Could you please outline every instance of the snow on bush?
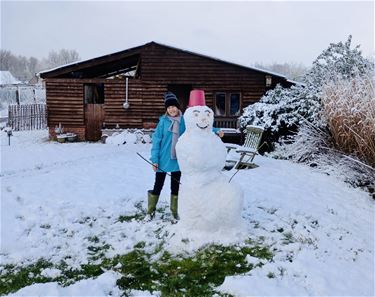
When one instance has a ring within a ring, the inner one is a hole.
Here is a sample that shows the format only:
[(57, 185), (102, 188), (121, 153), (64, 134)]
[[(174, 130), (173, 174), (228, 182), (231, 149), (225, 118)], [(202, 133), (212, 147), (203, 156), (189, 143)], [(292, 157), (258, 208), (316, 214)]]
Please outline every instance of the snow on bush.
[(372, 191), (375, 184), (375, 172), (373, 168), (375, 161), (375, 114), (374, 81), (368, 78), (373, 77), (374, 63), (362, 57), (358, 46), (351, 50), (351, 35), (345, 43), (332, 44), (317, 57), (311, 69), (303, 78), (303, 85), (297, 85), (288, 89), (279, 86), (268, 92), (259, 102), (246, 108), (241, 120), (242, 127), (249, 124), (263, 125), (270, 134), (278, 134), (275, 139), (287, 129), (298, 132), (276, 145), (276, 150), (272, 155), (276, 157), (288, 158), (298, 162), (303, 162), (315, 167), (329, 174), (334, 174), (355, 186), (367, 186), (372, 184)]
[(261, 126), (272, 133), (276, 133), (283, 128), (288, 128), (291, 130), (295, 130), (305, 119), (309, 119), (312, 122), (317, 123), (321, 120), (319, 115), (320, 107), (320, 102), (317, 100), (316, 91), (312, 86), (304, 86), (300, 85), (294, 86), (288, 89), (278, 85), (272, 90), (268, 91), (266, 95), (262, 97), (260, 101), (245, 108), (243, 114), (240, 118), (241, 127), (244, 127), (248, 125), (254, 125)]
[(373, 75), (363, 77), (358, 74), (349, 80), (341, 78), (337, 80), (328, 82), (323, 88), (322, 93), (322, 98), (323, 114), (327, 120), (329, 131), (331, 132), (336, 147), (343, 152), (356, 156), (369, 165), (375, 168), (375, 103), (374, 84), (375, 80)]
[(269, 91), (260, 99), (259, 103), (252, 104), (245, 108), (243, 114), (240, 118), (241, 127), (248, 125), (255, 125), (262, 126), (269, 132), (275, 136), (281, 128), (287, 128), (293, 131), (305, 120), (319, 127), (323, 127), (327, 124), (321, 116), (322, 105), (321, 104), (321, 94), (323, 85), (339, 75), (344, 79), (352, 77), (356, 73), (362, 74), (373, 68), (373, 64), (362, 56), (358, 46), (351, 50), (351, 35), (345, 43), (330, 44), (328, 48), (321, 53), (313, 63), (311, 70), (302, 79), (303, 84), (296, 85), (290, 88), (285, 88), (278, 86), (274, 89)]
[(370, 72), (366, 75), (356, 75), (350, 80), (341, 78), (327, 83), (322, 89), (322, 115), (326, 120), (328, 127), (321, 128), (306, 121), (301, 125), (297, 134), (286, 139), (276, 146), (276, 151), (270, 155), (275, 157), (292, 159), (293, 161), (306, 163), (328, 174), (336, 176), (354, 186), (366, 186), (370, 191), (374, 191), (375, 183), (375, 110), (374, 79)]

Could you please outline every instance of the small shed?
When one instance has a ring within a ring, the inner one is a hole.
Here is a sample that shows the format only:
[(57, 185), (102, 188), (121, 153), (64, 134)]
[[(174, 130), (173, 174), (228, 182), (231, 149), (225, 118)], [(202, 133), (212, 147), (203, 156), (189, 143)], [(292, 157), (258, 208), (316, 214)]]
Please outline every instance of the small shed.
[(187, 106), (190, 90), (195, 89), (204, 89), (206, 96), (206, 103), (215, 113), (215, 127), (236, 128), (238, 118), (243, 108), (258, 101), (268, 90), (274, 88), (278, 83), (287, 88), (294, 84), (282, 75), (225, 61), (212, 57), (177, 48), (154, 42), (150, 42), (143, 45), (100, 57), (63, 66), (40, 73), (40, 77), (45, 80), (49, 131), (51, 139), (55, 137), (55, 126), (64, 125), (64, 131), (76, 133), (81, 140), (95, 141), (101, 139), (101, 128), (151, 128), (155, 127), (161, 114), (165, 111), (163, 103), (163, 94), (167, 91), (172, 91), (178, 96), (183, 112)]

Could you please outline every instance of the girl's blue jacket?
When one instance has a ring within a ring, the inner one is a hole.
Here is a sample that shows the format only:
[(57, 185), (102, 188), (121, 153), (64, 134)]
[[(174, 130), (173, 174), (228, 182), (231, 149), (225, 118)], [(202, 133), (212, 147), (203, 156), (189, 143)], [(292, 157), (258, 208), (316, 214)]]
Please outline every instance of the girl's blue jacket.
[[(167, 172), (171, 172), (180, 171), (177, 159), (171, 159), (172, 132), (168, 130), (173, 122), (164, 114), (160, 119), (155, 131), (152, 136), (152, 142), (151, 157), (150, 159), (153, 164), (158, 164), (158, 173), (163, 171)], [(185, 129), (185, 122), (182, 116), (179, 127), (179, 132), (180, 136), (184, 133)]]
[[(150, 159), (153, 164), (158, 164), (158, 172), (163, 172), (161, 171), (170, 172), (180, 171), (177, 159), (171, 159), (172, 132), (168, 130), (173, 122), (165, 115), (162, 115), (159, 120), (158, 124), (155, 131), (152, 136), (152, 142), (151, 157)], [(185, 132), (185, 123), (182, 115), (179, 128), (180, 136)], [(214, 127), (212, 131), (216, 133), (219, 129)]]

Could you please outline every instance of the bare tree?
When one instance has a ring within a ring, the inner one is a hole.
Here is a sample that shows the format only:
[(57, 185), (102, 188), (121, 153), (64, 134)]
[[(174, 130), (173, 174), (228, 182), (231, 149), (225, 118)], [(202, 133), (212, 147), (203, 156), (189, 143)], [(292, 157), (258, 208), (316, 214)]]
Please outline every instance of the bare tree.
[(39, 61), (37, 58), (33, 57), (28, 58), (24, 56), (16, 56), (11, 52), (7, 50), (0, 50), (0, 70), (7, 71), (11, 72), (13, 76), (22, 81), (26, 81), (31, 79), (37, 71), (41, 70), (41, 66)]
[(10, 51), (6, 50), (0, 49), (0, 70), (9, 70), (11, 67), (13, 57), (14, 57)]
[(22, 56), (18, 56), (13, 55), (10, 51), (6, 50), (1, 50), (0, 53), (0, 66), (1, 70), (6, 71), (10, 71), (14, 76), (20, 80), (26, 80), (29, 76), (27, 68), (27, 58)]
[(35, 73), (36, 73), (40, 70), (39, 67), (39, 63), (38, 59), (34, 57), (30, 57), (28, 60), (28, 71), (31, 75), (35, 75)]
[(74, 50), (62, 49), (58, 51), (51, 51), (46, 59), (39, 60), (35, 57), (15, 56), (11, 51), (0, 49), (0, 70), (9, 71), (18, 79), (22, 81), (27, 81), (34, 77), (36, 73), (43, 69), (52, 68), (71, 63), (79, 60), (80, 58), (78, 52)]
[(80, 59), (78, 52), (75, 50), (62, 49), (57, 52), (53, 50), (49, 52), (48, 58), (45, 61), (45, 63), (46, 67), (51, 68), (57, 67), (77, 61)]

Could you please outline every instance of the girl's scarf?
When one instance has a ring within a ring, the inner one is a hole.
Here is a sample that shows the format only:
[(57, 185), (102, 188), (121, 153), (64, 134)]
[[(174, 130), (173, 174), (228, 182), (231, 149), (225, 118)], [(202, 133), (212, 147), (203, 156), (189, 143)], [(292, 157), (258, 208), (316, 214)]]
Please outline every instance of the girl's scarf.
[(181, 112), (179, 112), (179, 115), (175, 117), (172, 117), (168, 115), (167, 116), (171, 121), (172, 122), (169, 128), (169, 131), (172, 132), (172, 136), (171, 153), (171, 159), (177, 159), (176, 155), (176, 151), (175, 147), (179, 136), (179, 129), (181, 118)]

